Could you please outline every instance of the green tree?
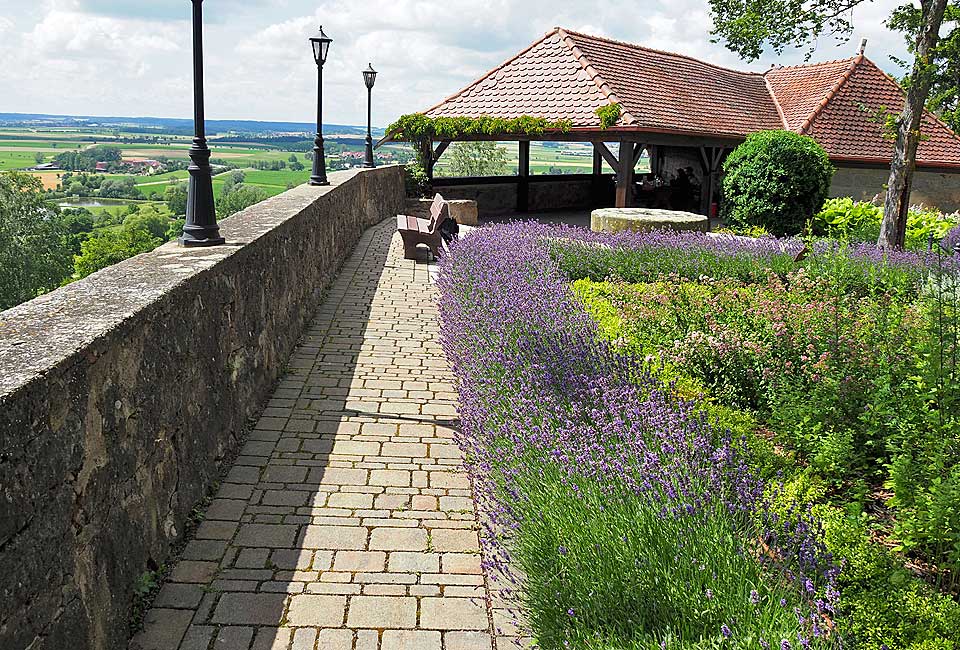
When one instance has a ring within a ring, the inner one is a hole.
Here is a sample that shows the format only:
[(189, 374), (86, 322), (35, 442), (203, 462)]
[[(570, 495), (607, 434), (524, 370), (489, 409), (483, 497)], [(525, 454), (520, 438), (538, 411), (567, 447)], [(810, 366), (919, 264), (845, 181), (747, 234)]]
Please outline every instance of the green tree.
[[(886, 248), (902, 248), (904, 244), (910, 193), (924, 108), (933, 85), (937, 70), (936, 52), (948, 0), (920, 0), (915, 19), (904, 25), (913, 58), (908, 75), (905, 79), (906, 95), (901, 113), (894, 120), (896, 137), (890, 171), (878, 246)], [(731, 49), (750, 61), (758, 58), (767, 45), (779, 54), (788, 46), (806, 46), (825, 34), (848, 37), (852, 29), (851, 10), (866, 0), (812, 0), (802, 3), (785, 0), (710, 0), (715, 35)], [(895, 24), (896, 11), (888, 25)]]
[(46, 156), (41, 152), (36, 152), (34, 158), (37, 165), (42, 164), (44, 161)]
[(69, 273), (70, 253), (66, 240), (67, 231), (54, 208), (50, 207), (44, 200), (42, 182), (36, 177), (26, 174), (11, 172), (0, 174), (0, 311), (31, 299), (58, 286)]
[(225, 179), (221, 194), (224, 195), (231, 193), (235, 187), (243, 183), (245, 179), (245, 175), (243, 171), (239, 170), (234, 170), (229, 173)]
[(118, 230), (106, 230), (99, 232), (82, 243), (80, 255), (74, 257), (74, 272), (73, 279), (81, 279), (95, 272), (141, 253), (151, 251), (163, 242), (159, 239), (154, 237), (146, 230), (139, 228), (122, 228)]
[(293, 153), (292, 152), (288, 159), (288, 162), (293, 163), (299, 162), (298, 161), (298, 157)]
[(124, 229), (140, 229), (144, 230), (154, 237), (165, 241), (167, 238), (167, 231), (170, 225), (170, 219), (166, 216), (160, 213), (152, 206), (147, 205), (142, 207), (136, 212), (126, 217), (123, 222)]
[(217, 202), (216, 209), (218, 218), (223, 219), (231, 216), (236, 213), (260, 202), (268, 198), (266, 192), (260, 187), (240, 184), (232, 188), (230, 192), (224, 193)]
[(65, 238), (66, 243), (71, 255), (79, 255), (82, 243), (94, 229), (95, 222), (93, 214), (88, 210), (84, 208), (69, 208), (62, 211), (61, 216), (61, 222), (66, 231)]
[(450, 153), (452, 173), (454, 176), (469, 177), (506, 175), (507, 171), (506, 149), (491, 141), (478, 141), (474, 142), (457, 142)]
[(177, 218), (169, 222), (169, 225), (164, 237), (168, 241), (172, 241), (177, 239), (181, 236), (185, 222), (185, 218)]
[(174, 215), (181, 216), (186, 214), (188, 195), (188, 184), (185, 182), (176, 182), (167, 187), (164, 193), (164, 198), (170, 211)]

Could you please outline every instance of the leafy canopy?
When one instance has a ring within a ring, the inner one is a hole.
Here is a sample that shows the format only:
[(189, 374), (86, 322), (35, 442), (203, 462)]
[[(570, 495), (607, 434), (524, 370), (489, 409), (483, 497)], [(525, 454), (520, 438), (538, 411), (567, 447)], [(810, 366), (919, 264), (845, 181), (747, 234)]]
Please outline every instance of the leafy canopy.
[(459, 142), (454, 145), (450, 154), (452, 171), (455, 176), (468, 177), (505, 175), (507, 171), (506, 149), (491, 141), (478, 141), (476, 142)]
[(714, 42), (723, 42), (727, 47), (747, 60), (756, 60), (768, 46), (779, 55), (788, 47), (802, 48), (808, 45), (807, 59), (813, 53), (812, 43), (817, 37), (826, 34), (847, 38), (852, 30), (850, 10), (865, 0), (807, 0), (803, 3), (792, 0), (709, 0), (714, 23)]
[(0, 173), (0, 311), (31, 299), (58, 286), (70, 271), (70, 255), (66, 229), (55, 209), (50, 207), (43, 198), (43, 186), (39, 179), (26, 173)]

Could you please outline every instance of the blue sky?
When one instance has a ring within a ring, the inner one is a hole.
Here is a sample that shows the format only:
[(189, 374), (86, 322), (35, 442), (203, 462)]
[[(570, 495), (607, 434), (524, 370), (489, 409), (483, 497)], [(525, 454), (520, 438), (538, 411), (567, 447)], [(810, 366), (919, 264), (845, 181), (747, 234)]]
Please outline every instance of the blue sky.
[[(204, 0), (208, 118), (311, 121), (316, 75), (307, 40), (320, 23), (334, 40), (325, 73), (325, 119), (332, 123), (362, 123), (365, 118), (365, 93), (360, 72), (370, 61), (381, 73), (375, 89), (374, 122), (384, 126), (400, 114), (425, 108), (459, 89), (556, 25), (687, 54), (729, 67), (762, 70), (774, 63), (800, 63), (805, 52), (790, 52), (748, 64), (710, 39), (710, 23), (706, 0), (609, 0), (599, 3), (576, 0)], [(191, 116), (189, 0), (0, 0), (0, 112), (187, 117)], [(890, 72), (897, 73), (888, 56), (905, 54), (901, 37), (885, 30), (882, 22), (899, 0), (877, 0), (854, 11), (855, 34), (847, 44), (824, 39), (817, 43), (813, 61), (851, 56), (861, 36), (869, 39), (867, 55)]]

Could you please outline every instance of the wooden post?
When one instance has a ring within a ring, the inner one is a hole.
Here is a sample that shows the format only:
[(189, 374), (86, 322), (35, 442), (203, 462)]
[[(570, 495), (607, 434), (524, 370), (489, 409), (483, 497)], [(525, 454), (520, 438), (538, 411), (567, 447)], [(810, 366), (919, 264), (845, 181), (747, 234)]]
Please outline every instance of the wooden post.
[(517, 211), (522, 212), (527, 212), (529, 208), (529, 175), (530, 145), (530, 141), (519, 141), (519, 163), (518, 174), (517, 197)]
[(621, 140), (619, 148), (619, 157), (617, 171), (616, 200), (615, 207), (629, 207), (632, 202), (632, 192), (634, 152), (633, 143)]
[(594, 176), (598, 176), (602, 175), (602, 169), (603, 157), (601, 153), (594, 143), (593, 158), (593, 170), (592, 172)]

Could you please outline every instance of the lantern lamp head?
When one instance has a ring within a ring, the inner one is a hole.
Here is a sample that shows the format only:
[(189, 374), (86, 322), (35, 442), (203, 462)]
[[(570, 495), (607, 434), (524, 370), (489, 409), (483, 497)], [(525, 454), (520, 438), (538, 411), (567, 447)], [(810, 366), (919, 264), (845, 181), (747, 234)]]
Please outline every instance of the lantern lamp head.
[(365, 84), (368, 89), (372, 89), (373, 87), (378, 73), (372, 68), (372, 64), (368, 64), (368, 69), (363, 71), (363, 75)]
[(318, 33), (314, 36), (310, 38), (315, 60), (318, 66), (322, 66), (325, 62), (327, 58), (329, 48), (332, 41), (323, 31), (322, 26), (321, 26)]

